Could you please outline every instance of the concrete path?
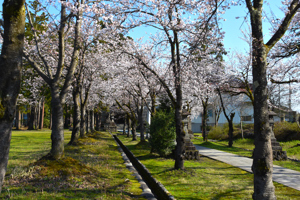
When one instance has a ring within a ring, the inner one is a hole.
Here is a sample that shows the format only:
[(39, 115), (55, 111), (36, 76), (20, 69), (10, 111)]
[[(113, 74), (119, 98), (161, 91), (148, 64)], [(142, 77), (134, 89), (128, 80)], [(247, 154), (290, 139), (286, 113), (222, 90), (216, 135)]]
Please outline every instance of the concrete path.
[[(223, 162), (242, 169), (251, 173), (252, 173), (251, 167), (253, 162), (251, 158), (244, 157), (218, 150), (208, 148), (197, 145), (195, 145), (196, 149), (199, 150), (199, 153), (204, 156)], [(273, 181), (277, 182), (300, 191), (300, 172), (293, 170), (288, 169), (275, 165), (273, 165)]]

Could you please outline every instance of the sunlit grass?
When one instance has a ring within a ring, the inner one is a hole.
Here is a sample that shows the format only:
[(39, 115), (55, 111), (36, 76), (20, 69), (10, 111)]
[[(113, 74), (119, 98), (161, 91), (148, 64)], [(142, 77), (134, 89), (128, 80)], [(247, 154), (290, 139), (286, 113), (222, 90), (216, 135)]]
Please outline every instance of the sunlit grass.
[[(137, 141), (133, 141), (125, 136), (119, 135), (119, 137), (123, 142), (146, 167), (157, 180), (161, 182), (172, 195), (177, 199), (190, 199), (194, 200), (199, 199), (220, 199), (224, 200), (235, 199), (252, 199), (253, 187), (253, 174), (247, 172), (224, 163), (203, 157), (201, 157), (200, 161), (185, 161), (185, 170), (174, 170), (174, 160), (169, 158), (161, 158), (156, 155), (150, 154), (150, 150), (148, 145), (146, 142), (140, 143)], [(277, 183), (274, 183), (276, 188), (276, 194), (278, 199), (299, 199), (300, 191), (295, 190)]]
[[(10, 148), (8, 168), (8, 173), (15, 168), (19, 168), (27, 165), (39, 159), (43, 156), (50, 152), (51, 146), (51, 130), (45, 129), (37, 131), (38, 130), (26, 131), (23, 130), (19, 131), (12, 131), (12, 136)], [(64, 134), (65, 144), (69, 143), (71, 136), (71, 131), (65, 129)]]
[[(131, 174), (125, 166), (117, 146), (113, 138), (107, 133), (101, 132), (97, 132), (83, 139), (79, 139), (79, 144), (75, 146), (65, 146), (65, 157), (59, 161), (47, 160), (37, 160), (49, 153), (51, 145), (50, 131), (27, 131), (13, 132), (12, 139), (11, 157), (9, 163), (9, 168), (6, 179), (0, 199), (4, 198), (17, 199), (105, 199), (109, 200), (138, 199), (144, 199), (141, 195), (142, 191), (138, 182)], [(69, 142), (71, 132), (65, 131), (65, 145)]]

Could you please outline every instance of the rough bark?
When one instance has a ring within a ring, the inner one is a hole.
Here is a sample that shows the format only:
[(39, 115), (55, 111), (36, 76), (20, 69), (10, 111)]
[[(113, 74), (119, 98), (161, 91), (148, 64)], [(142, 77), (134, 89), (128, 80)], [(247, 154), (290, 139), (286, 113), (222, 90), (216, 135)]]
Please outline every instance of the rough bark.
[(52, 100), (51, 98), (52, 118), (52, 130), (51, 134), (52, 146), (50, 153), (51, 154), (51, 158), (58, 159), (62, 158), (64, 155), (64, 124), (63, 109), (63, 105), (60, 98), (59, 87), (60, 86), (52, 86), (51, 88), (51, 92)]
[(2, 190), (2, 186), (6, 172), (9, 155), (10, 144), (11, 138), (11, 133), (12, 125), (15, 114), (15, 108), (17, 99), (20, 89), (21, 74), (22, 58), (22, 54), (24, 41), (25, 19), (25, 10), (24, 6), (25, 0), (4, 0), (3, 7), (4, 29), (2, 49), (1, 53), (0, 62), (0, 134), (0, 194)]
[(134, 141), (138, 140), (136, 138), (136, 122), (132, 122), (131, 124), (132, 132), (132, 140)]
[(276, 199), (274, 186), (272, 181), (273, 163), (273, 157), (271, 145), (271, 129), (269, 125), (268, 107), (267, 100), (268, 96), (267, 89), (267, 79), (266, 75), (267, 65), (267, 55), (270, 50), (280, 39), (286, 31), (293, 17), (298, 10), (300, 6), (299, 0), (293, 0), (291, 1), (285, 16), (280, 25), (268, 42), (264, 44), (262, 24), (262, 20), (263, 0), (245, 0), (248, 9), (250, 14), (252, 33), (252, 53), (253, 57), (252, 61), (253, 71), (252, 69), (253, 81), (254, 105), (254, 128), (255, 142), (254, 140), (255, 148), (253, 154), (253, 162), (252, 169), (254, 176), (254, 188), (253, 199), (262, 200), (266, 199), (271, 200)]
[(72, 132), (71, 139), (69, 143), (71, 145), (76, 143), (79, 137), (80, 129), (81, 114), (80, 111), (80, 94), (78, 88), (74, 90), (73, 91), (73, 101), (74, 105), (73, 116), (73, 127)]
[(267, 54), (267, 50), (263, 42), (262, 17), (262, 8), (263, 0), (258, 1), (254, 1), (255, 8), (248, 4), (250, 11), (251, 22), (253, 42), (252, 41), (253, 53), (253, 67), (252, 72), (253, 76), (254, 104), (254, 128), (255, 142), (254, 140), (255, 148), (253, 154), (253, 162), (252, 169), (254, 176), (254, 188), (253, 199), (261, 200), (266, 199), (276, 199), (274, 186), (272, 180), (272, 174), (273, 170), (271, 140), (270, 142), (271, 131), (269, 126), (269, 122), (267, 100), (268, 95), (267, 92), (267, 81), (266, 72), (267, 60), (266, 62)]
[(176, 135), (175, 161), (174, 168), (177, 169), (184, 169), (184, 161), (183, 157), (185, 144), (184, 137), (185, 134), (183, 130), (182, 123), (182, 88), (181, 71), (180, 58), (179, 43), (177, 33), (178, 35), (177, 31), (173, 31), (174, 36), (174, 40), (172, 43), (170, 40), (171, 48), (172, 61), (173, 67), (173, 71), (175, 79), (175, 91), (176, 95), (175, 112)]
[(69, 128), (70, 120), (70, 115), (69, 110), (67, 104), (65, 107), (65, 112), (64, 125), (64, 129), (68, 129)]
[(202, 112), (202, 133), (203, 141), (207, 141), (207, 132), (206, 128), (207, 126), (208, 110), (208, 106), (207, 101), (208, 103), (208, 99), (207, 98), (204, 102), (202, 99), (203, 114)]

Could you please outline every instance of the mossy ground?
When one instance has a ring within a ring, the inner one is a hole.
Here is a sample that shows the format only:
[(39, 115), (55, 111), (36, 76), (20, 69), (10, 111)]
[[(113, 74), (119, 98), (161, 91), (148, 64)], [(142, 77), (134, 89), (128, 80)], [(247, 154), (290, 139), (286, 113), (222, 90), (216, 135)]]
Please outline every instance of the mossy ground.
[[(220, 200), (243, 199), (252, 199), (253, 187), (253, 174), (247, 172), (224, 163), (203, 157), (201, 157), (199, 161), (185, 161), (185, 170), (174, 170), (174, 160), (170, 158), (161, 158), (154, 154), (150, 154), (149, 146), (146, 142), (132, 141), (132, 139), (120, 134), (119, 137), (122, 141), (147, 168), (155, 178), (163, 184), (166, 188), (176, 199), (197, 200), (214, 200), (212, 199)], [(275, 183), (277, 199), (299, 199), (300, 191), (298, 191), (280, 184)]]
[[(11, 160), (2, 193), (0, 199), (97, 199), (144, 199), (141, 195), (142, 191), (140, 185), (126, 168), (117, 146), (114, 140), (108, 133), (100, 132), (89, 134), (86, 138), (80, 139), (77, 145), (73, 146), (65, 145), (65, 157), (59, 160), (33, 159), (38, 157), (41, 158), (49, 152), (51, 144), (50, 139), (50, 131), (38, 132), (23, 131), (21, 132), (14, 132), (12, 136), (12, 144), (11, 155), (17, 160)], [(66, 134), (66, 144), (69, 140), (70, 136), (68, 131)], [(30, 159), (29, 163), (22, 164), (22, 160)], [(32, 146), (24, 143), (26, 141), (31, 141)], [(23, 143), (18, 139), (22, 138)], [(39, 146), (36, 142), (39, 141)], [(35, 153), (35, 156), (30, 155)]]

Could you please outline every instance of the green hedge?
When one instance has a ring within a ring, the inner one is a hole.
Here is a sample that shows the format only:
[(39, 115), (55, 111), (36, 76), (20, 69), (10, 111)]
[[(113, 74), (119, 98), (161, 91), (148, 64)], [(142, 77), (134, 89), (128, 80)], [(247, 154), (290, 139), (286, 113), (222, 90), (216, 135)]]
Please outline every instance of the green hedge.
[[(220, 140), (227, 140), (228, 138), (229, 125), (230, 124), (226, 123), (222, 126), (216, 126), (218, 127), (213, 126), (209, 132), (208, 137), (209, 139)], [(254, 125), (252, 124), (243, 124), (243, 130), (244, 138), (252, 138), (254, 137), (253, 133)], [(241, 124), (236, 124), (234, 125), (233, 138), (236, 139), (242, 138), (242, 137), (240, 125)]]
[(297, 124), (295, 121), (295, 123), (285, 122), (276, 122), (274, 125), (274, 133), (277, 140), (282, 141), (299, 140), (300, 140), (300, 129)]

